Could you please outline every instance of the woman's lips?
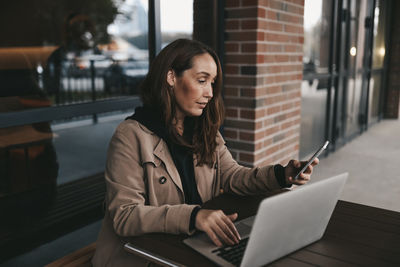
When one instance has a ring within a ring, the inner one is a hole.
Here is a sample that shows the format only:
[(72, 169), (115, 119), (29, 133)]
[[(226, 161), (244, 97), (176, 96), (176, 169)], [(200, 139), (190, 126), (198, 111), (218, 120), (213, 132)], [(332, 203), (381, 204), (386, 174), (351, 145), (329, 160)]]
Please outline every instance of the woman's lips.
[(197, 102), (197, 104), (198, 104), (203, 108), (205, 108), (207, 104), (207, 102)]

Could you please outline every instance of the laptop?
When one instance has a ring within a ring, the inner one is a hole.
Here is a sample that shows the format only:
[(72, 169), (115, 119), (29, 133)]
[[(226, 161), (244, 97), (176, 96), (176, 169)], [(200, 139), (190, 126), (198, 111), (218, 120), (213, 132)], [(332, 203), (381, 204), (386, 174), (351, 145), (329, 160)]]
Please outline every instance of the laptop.
[(205, 256), (220, 266), (263, 266), (320, 239), (323, 235), (347, 179), (349, 173), (344, 173), (339, 175), (298, 187), (290, 191), (264, 199), (260, 204), (256, 215), (234, 223), (241, 236), (241, 242), (234, 246), (228, 246), (220, 248), (214, 245), (205, 233), (199, 233), (184, 240), (184, 243)]

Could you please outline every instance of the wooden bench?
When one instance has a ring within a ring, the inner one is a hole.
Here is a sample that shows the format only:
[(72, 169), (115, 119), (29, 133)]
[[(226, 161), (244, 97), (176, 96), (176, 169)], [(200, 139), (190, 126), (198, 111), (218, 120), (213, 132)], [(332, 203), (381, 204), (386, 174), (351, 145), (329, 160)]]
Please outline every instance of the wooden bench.
[(60, 266), (67, 267), (87, 267), (92, 266), (91, 264), (91, 260), (94, 254), (96, 246), (95, 242), (91, 244), (74, 252), (63, 257), (45, 266), (46, 267), (62, 267)]

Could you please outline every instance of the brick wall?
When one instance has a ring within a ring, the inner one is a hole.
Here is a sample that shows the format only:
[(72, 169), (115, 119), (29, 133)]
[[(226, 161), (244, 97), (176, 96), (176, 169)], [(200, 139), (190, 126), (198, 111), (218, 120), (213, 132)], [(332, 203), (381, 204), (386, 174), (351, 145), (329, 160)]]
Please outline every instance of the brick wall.
[(390, 35), (391, 37), (391, 41), (389, 47), (389, 73), (388, 77), (387, 90), (384, 113), (384, 118), (390, 118), (395, 119), (399, 118), (400, 108), (400, 75), (399, 77), (400, 69), (400, 18), (398, 15), (400, 11), (400, 5), (399, 1), (393, 1), (392, 12), (391, 31)]
[(280, 162), (285, 165), (289, 159), (298, 157), (299, 148), (301, 88), (302, 74), (304, 0), (281, 1), (275, 0), (230, 0), (225, 2), (225, 92), (226, 119), (224, 126), (224, 135), (231, 152), (238, 162), (248, 166), (263, 165)]

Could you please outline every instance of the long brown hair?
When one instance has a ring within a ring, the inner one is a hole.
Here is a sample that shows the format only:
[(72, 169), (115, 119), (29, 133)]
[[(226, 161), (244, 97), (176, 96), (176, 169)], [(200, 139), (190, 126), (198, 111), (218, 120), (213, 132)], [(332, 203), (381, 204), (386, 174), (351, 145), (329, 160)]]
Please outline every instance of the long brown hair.
[[(198, 164), (212, 164), (214, 160), (214, 152), (217, 146), (216, 136), (223, 120), (224, 114), (224, 109), (221, 95), (222, 85), (222, 73), (220, 63), (216, 54), (212, 49), (197, 41), (185, 39), (178, 39), (166, 46), (158, 55), (151, 64), (149, 71), (141, 86), (141, 96), (144, 106), (149, 108), (156, 109), (161, 115), (168, 132), (173, 139), (186, 146), (190, 146), (197, 157)], [(175, 116), (177, 104), (174, 96), (173, 91), (167, 82), (167, 77), (168, 71), (173, 70), (178, 77), (182, 75), (184, 71), (193, 67), (193, 57), (207, 53), (214, 59), (217, 66), (217, 75), (213, 87), (213, 97), (203, 111), (202, 115), (198, 117), (193, 117), (194, 125), (193, 139), (191, 145), (186, 144), (179, 139), (176, 129), (173, 124)]]

